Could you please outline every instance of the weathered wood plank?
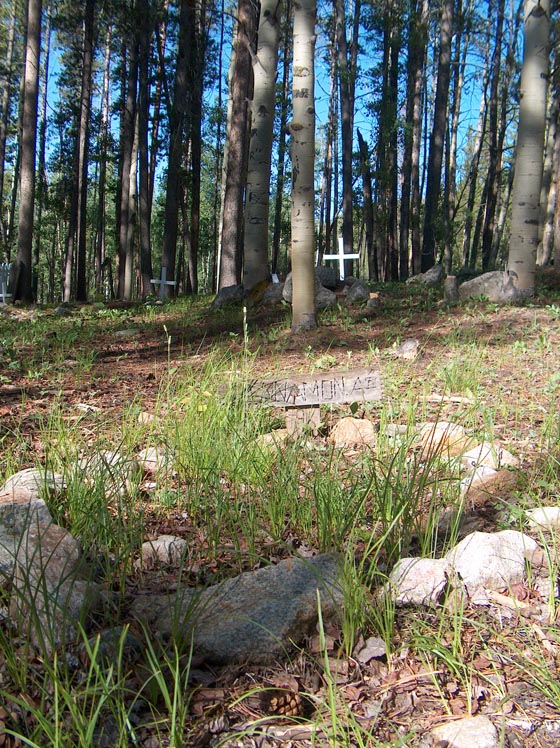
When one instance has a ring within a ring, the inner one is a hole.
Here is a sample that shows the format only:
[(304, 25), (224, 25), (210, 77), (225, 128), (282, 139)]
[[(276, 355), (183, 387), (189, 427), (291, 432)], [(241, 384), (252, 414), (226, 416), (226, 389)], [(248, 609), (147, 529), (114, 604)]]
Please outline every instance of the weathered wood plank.
[(382, 396), (382, 385), (380, 372), (373, 369), (365, 368), (340, 372), (326, 371), (280, 379), (258, 380), (251, 383), (249, 390), (249, 398), (253, 403), (266, 406), (289, 407), (301, 407), (324, 404), (334, 404), (380, 400)]

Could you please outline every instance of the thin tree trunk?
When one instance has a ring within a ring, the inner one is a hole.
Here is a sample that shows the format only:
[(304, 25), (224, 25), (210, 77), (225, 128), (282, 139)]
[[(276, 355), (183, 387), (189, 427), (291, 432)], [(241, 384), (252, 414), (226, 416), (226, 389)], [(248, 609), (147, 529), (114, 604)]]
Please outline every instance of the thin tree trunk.
[(101, 127), (99, 137), (100, 165), (98, 185), (98, 211), (94, 266), (95, 270), (95, 286), (96, 294), (101, 294), (103, 289), (103, 265), (105, 261), (106, 231), (106, 197), (107, 163), (109, 115), (111, 56), (111, 41), (112, 29), (109, 25), (106, 32), (105, 45), (105, 57), (102, 93)]
[(47, 5), (46, 18), (44, 60), (41, 85), (41, 108), (38, 138), (39, 139), (37, 201), (35, 239), (34, 243), (32, 283), (33, 298), (38, 300), (38, 267), (41, 254), (42, 233), (42, 220), (43, 206), (47, 196), (46, 151), (47, 109), (47, 87), (49, 72), (51, 32), (50, 8)]
[(359, 129), (357, 131), (360, 153), (360, 164), (362, 176), (363, 190), (363, 202), (365, 233), (366, 247), (368, 262), (369, 281), (378, 282), (379, 278), (377, 258), (374, 241), (373, 201), (372, 178), (370, 166), (370, 159), (367, 145)]
[(254, 91), (251, 106), (251, 130), (247, 176), (244, 229), (244, 249), (243, 284), (246, 290), (269, 278), (269, 265), (268, 261), (269, 239), (268, 234), (272, 145), (274, 116), (276, 99), (276, 84), (281, 13), (281, 0), (262, 0), (257, 37), (257, 52), (253, 62)]
[(283, 52), (283, 64), (281, 105), (279, 127), (278, 162), (274, 215), (271, 268), (273, 274), (277, 275), (282, 224), (282, 213), (285, 179), (285, 163), (287, 146), (286, 131), (288, 115), (290, 59), (291, 54), (292, 40), (291, 30), (289, 29), (292, 10), (292, 0), (286, 0), (285, 7), (285, 15), (286, 19)]
[(149, 0), (139, 0), (139, 60), (138, 83), (138, 115), (139, 203), (140, 243), (140, 292), (141, 298), (147, 297), (151, 291), (151, 279), (153, 279), (151, 249), (151, 216), (150, 193), (149, 157), (148, 148), (148, 128), (150, 96), (149, 69), (151, 32), (152, 28)]
[(421, 270), (424, 272), (433, 266), (435, 261), (435, 253), (438, 235), (439, 200), (441, 189), (441, 177), (444, 141), (446, 129), (448, 94), (450, 79), (451, 45), (453, 22), (454, 0), (444, 0), (441, 15), (440, 42), (436, 94), (434, 109), (434, 118), (429, 151), (425, 207)]
[(292, 162), (292, 271), (293, 288), (292, 299), (292, 332), (296, 333), (316, 327), (314, 258), (315, 242), (314, 208), (315, 107), (314, 84), (314, 67), (316, 4), (315, 0), (294, 0), (293, 49), (293, 120), (290, 127), (292, 138), (291, 150)]
[(5, 244), (7, 239), (4, 220), (3, 209), (5, 170), (6, 146), (9, 121), (11, 92), (13, 69), (14, 47), (16, 20), (16, 5), (14, 1), (12, 5), (12, 12), (8, 34), (6, 53), (6, 59), (4, 71), (0, 71), (0, 86), (2, 93), (0, 108), (0, 209), (2, 213), (0, 216), (0, 220), (2, 227), (2, 238)]
[(525, 0), (524, 56), (521, 80), (521, 94), (516, 157), (515, 177), (513, 187), (510, 244), (507, 270), (513, 275), (517, 292), (523, 296), (533, 296), (535, 289), (535, 273), (538, 236), (539, 207), (546, 112), (546, 102), (550, 38), (550, 0)]
[(149, 209), (151, 214), (153, 202), (153, 197), (155, 178), (159, 148), (159, 134), (161, 119), (161, 107), (162, 93), (165, 82), (165, 68), (163, 62), (165, 54), (165, 49), (167, 29), (167, 20), (169, 0), (164, 0), (162, 10), (163, 18), (159, 23), (156, 30), (156, 45), (158, 52), (158, 65), (154, 92), (152, 112), (152, 123), (149, 168)]
[(32, 291), (32, 252), (35, 193), (35, 165), (37, 130), (38, 88), (40, 64), (40, 48), (42, 4), (41, 0), (28, 0), (26, 30), (26, 47), (24, 71), (24, 88), (21, 145), (21, 187), (19, 208), (17, 257), (12, 270), (12, 292), (14, 301), (32, 302), (33, 298)]
[(189, 27), (193, 19), (191, 0), (181, 0), (180, 10), (178, 48), (175, 75), (174, 94), (169, 113), (170, 128), (166, 192), (165, 204), (163, 244), (162, 253), (162, 267), (166, 267), (167, 277), (170, 281), (175, 280), (176, 251), (178, 231), (179, 207), (179, 196), (182, 190), (181, 185), (181, 166), (183, 150), (182, 145), (188, 101), (188, 71)]

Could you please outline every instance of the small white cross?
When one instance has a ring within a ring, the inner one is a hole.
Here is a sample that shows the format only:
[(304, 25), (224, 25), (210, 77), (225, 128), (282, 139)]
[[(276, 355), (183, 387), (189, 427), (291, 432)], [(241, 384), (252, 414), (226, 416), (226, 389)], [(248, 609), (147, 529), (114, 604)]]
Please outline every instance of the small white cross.
[(349, 260), (359, 259), (360, 256), (359, 253), (347, 254), (344, 253), (344, 246), (343, 239), (339, 238), (338, 244), (339, 250), (337, 254), (323, 254), (323, 260), (327, 260), (336, 261), (339, 263), (339, 276), (341, 281), (345, 280), (344, 261)]
[(176, 286), (176, 281), (167, 281), (167, 268), (162, 266), (161, 271), (161, 279), (151, 279), (151, 283), (155, 285), (159, 285), (160, 287), (159, 291), (160, 299), (163, 303), (165, 296), (165, 285)]

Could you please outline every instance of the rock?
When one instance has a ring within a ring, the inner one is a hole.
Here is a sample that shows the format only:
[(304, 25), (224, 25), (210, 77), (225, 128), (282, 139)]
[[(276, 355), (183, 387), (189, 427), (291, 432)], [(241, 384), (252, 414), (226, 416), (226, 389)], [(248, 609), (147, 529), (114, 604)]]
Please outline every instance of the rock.
[(499, 591), (510, 588), (514, 584), (521, 583), (525, 579), (526, 561), (530, 562), (538, 547), (536, 542), (528, 536), (512, 529), (494, 533), (474, 532), (467, 536), (445, 556), (454, 586), (464, 586), (470, 596), (478, 587)]
[(170, 459), (160, 447), (154, 446), (150, 446), (140, 451), (136, 456), (136, 461), (141, 469), (145, 472), (155, 474), (161, 471), (165, 471), (169, 469)]
[(445, 746), (449, 748), (497, 748), (502, 744), (497, 730), (491, 720), (485, 715), (466, 717), (440, 725), (432, 729), (430, 733), (434, 746)]
[(145, 570), (154, 568), (159, 565), (180, 566), (185, 556), (188, 546), (187, 541), (181, 538), (170, 535), (160, 535), (156, 539), (144, 542), (141, 548), (141, 568)]
[(473, 443), (472, 438), (468, 436), (464, 428), (458, 424), (444, 421), (425, 424), (422, 428), (419, 435), (423, 459), (428, 459), (436, 455), (448, 458), (454, 457), (459, 455), (466, 451)]
[[(111, 664), (113, 664), (121, 659), (127, 663), (131, 663), (139, 659), (143, 651), (143, 644), (128, 628), (120, 626), (116, 626), (112, 628), (104, 630), (95, 636), (88, 639), (89, 650), (97, 654), (97, 658), (104, 660)], [(87, 647), (82, 643), (78, 648), (78, 655), (84, 667), (88, 667), (90, 660)]]
[(30, 497), (39, 499), (58, 494), (64, 490), (65, 486), (65, 478), (60, 474), (51, 472), (43, 468), (30, 468), (19, 472), (9, 477), (0, 491), (1, 495), (9, 494), (19, 490), (24, 489), (30, 492)]
[(483, 465), (476, 468), (472, 475), (467, 477), (461, 481), (461, 494), (466, 497), (471, 505), (475, 507), (483, 506), (493, 499), (503, 499), (506, 493), (516, 488), (518, 484), (518, 474), (509, 470), (501, 470), (497, 471), (492, 468)]
[(284, 283), (273, 283), (268, 286), (264, 292), (262, 299), (262, 304), (267, 305), (277, 304), (281, 302), (283, 297)]
[(417, 283), (429, 287), (436, 287), (443, 281), (445, 273), (442, 265), (437, 264), (425, 272), (412, 276), (407, 279), (406, 283), (411, 284)]
[(343, 447), (353, 445), (374, 445), (377, 441), (377, 434), (376, 429), (373, 423), (365, 419), (359, 419), (351, 417), (345, 417), (337, 422), (329, 435), (328, 440), (337, 447)]
[(397, 358), (407, 360), (413, 360), (417, 358), (420, 344), (417, 339), (406, 339), (403, 343), (396, 347), (391, 351), (391, 355)]
[(353, 657), (362, 664), (366, 664), (373, 659), (378, 659), (385, 658), (387, 655), (386, 645), (383, 639), (376, 637), (370, 637), (364, 642), (362, 638), (361, 645), (356, 647), (353, 653)]
[(444, 290), (445, 300), (450, 304), (456, 304), (459, 298), (458, 293), (458, 281), (456, 276), (450, 275), (446, 277), (444, 284)]
[(324, 287), (331, 290), (336, 290), (338, 283), (338, 278), (336, 270), (334, 267), (318, 266), (315, 269), (316, 277), (319, 283)]
[(356, 280), (349, 288), (345, 298), (346, 305), (361, 304), (368, 301), (370, 297), (370, 290), (368, 284), (363, 280)]
[(34, 498), (32, 492), (27, 488), (14, 488), (7, 493), (0, 496), (0, 584), (4, 583), (2, 577), (10, 579), (14, 571), (16, 558), (21, 539), (30, 524), (44, 528), (48, 527), (53, 521), (44, 499)]
[(242, 285), (233, 285), (227, 287), (221, 288), (213, 300), (210, 308), (215, 310), (231, 304), (240, 303), (244, 297), (244, 290)]
[(98, 599), (98, 587), (86, 579), (79, 543), (64, 529), (54, 524), (45, 527), (31, 523), (18, 544), (10, 605), (10, 615), (22, 633), (30, 638), (33, 644), (43, 652), (49, 653), (76, 640), (78, 636), (79, 624), (87, 611), (94, 607)]
[(411, 558), (404, 558), (399, 560), (391, 572), (387, 587), (391, 592), (392, 598), (397, 605), (412, 605), (416, 606), (437, 604), (447, 584), (446, 572), (448, 564), (447, 559)]
[(315, 306), (317, 311), (324, 309), (331, 308), (337, 305), (337, 299), (336, 294), (332, 291), (320, 285), (316, 287), (315, 294)]
[(366, 304), (366, 309), (371, 310), (375, 310), (381, 307), (381, 299), (378, 293), (370, 293), (370, 296)]
[(193, 636), (193, 658), (195, 662), (205, 661), (217, 664), (248, 662), (255, 663), (269, 663), (284, 656), (307, 635), (313, 631), (317, 623), (317, 589), (320, 595), (324, 623), (339, 618), (343, 597), (338, 581), (341, 571), (341, 560), (336, 554), (324, 554), (309, 559), (291, 558), (272, 566), (245, 573), (201, 591), (181, 587), (174, 595), (147, 595), (136, 598), (131, 607), (132, 612), (153, 634), (188, 642)]
[(484, 442), (471, 448), (461, 455), (461, 461), (465, 467), (474, 467), (485, 466), (497, 470), (502, 467), (517, 467), (519, 464), (519, 460), (501, 446), (500, 442)]
[(277, 448), (285, 444), (290, 435), (287, 428), (280, 429), (277, 429), (259, 436), (256, 441), (259, 447), (263, 449)]
[(458, 292), (459, 300), (464, 301), (471, 298), (482, 297), (486, 297), (491, 303), (511, 303), (517, 300), (519, 295), (514, 285), (515, 273), (512, 274), (507, 271), (492, 271), (478, 276), (459, 285)]
[(138, 336), (142, 334), (141, 330), (137, 328), (122, 329), (124, 330), (115, 331), (114, 335), (118, 338), (132, 338)]
[(550, 531), (560, 528), (560, 506), (548, 506), (527, 510), (526, 514), (529, 526), (534, 529), (544, 529)]
[(101, 478), (106, 483), (109, 490), (122, 492), (126, 489), (130, 481), (140, 473), (140, 466), (136, 459), (123, 455), (117, 451), (110, 450), (83, 455), (80, 459), (77, 466), (80, 479), (84, 479), (92, 483)]

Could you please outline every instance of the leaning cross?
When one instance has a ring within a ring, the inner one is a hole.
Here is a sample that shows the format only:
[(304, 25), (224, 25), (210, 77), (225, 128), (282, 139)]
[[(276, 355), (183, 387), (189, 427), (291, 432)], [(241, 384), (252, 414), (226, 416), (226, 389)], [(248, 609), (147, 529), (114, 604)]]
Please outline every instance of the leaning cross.
[(339, 250), (337, 254), (327, 254), (323, 255), (323, 260), (331, 260), (339, 262), (339, 276), (341, 281), (343, 281), (345, 277), (344, 264), (344, 260), (350, 260), (359, 259), (360, 256), (359, 253), (345, 254), (344, 251), (344, 247), (343, 238), (339, 238), (338, 247), (339, 245)]
[(167, 269), (164, 265), (161, 269), (161, 279), (151, 279), (151, 283), (155, 285), (159, 285), (160, 287), (159, 291), (160, 299), (163, 303), (165, 296), (165, 285), (176, 286), (176, 281), (167, 281)]

